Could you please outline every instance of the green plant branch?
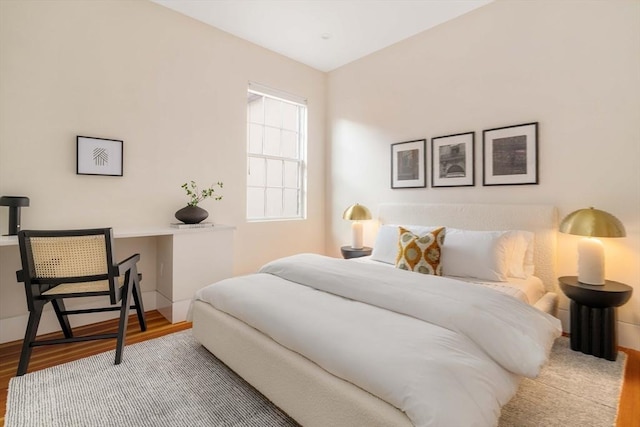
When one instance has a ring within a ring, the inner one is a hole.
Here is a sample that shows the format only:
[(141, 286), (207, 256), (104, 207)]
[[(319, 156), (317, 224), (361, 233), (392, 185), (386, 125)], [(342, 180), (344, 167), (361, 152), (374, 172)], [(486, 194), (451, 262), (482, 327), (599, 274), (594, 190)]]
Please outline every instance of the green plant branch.
[(223, 196), (215, 193), (215, 187), (223, 188), (223, 182), (218, 182), (205, 189), (199, 191), (197, 185), (194, 180), (189, 182), (190, 183), (185, 183), (180, 186), (185, 190), (187, 195), (189, 198), (188, 206), (197, 206), (199, 202), (205, 199), (210, 197), (217, 201), (222, 199)]

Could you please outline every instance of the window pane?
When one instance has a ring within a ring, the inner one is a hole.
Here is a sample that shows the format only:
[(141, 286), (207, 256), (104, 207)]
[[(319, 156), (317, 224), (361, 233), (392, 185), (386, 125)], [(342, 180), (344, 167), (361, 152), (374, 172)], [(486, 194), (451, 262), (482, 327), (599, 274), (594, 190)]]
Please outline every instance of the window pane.
[(283, 130), (282, 133), (282, 157), (297, 158), (298, 156), (298, 137), (297, 133)]
[(288, 217), (293, 217), (298, 216), (299, 212), (298, 195), (298, 190), (294, 189), (284, 189), (284, 205), (283, 216)]
[(264, 129), (265, 135), (264, 154), (269, 155), (280, 156), (280, 129), (268, 128), (268, 127)]
[(282, 122), (282, 128), (293, 131), (298, 131), (298, 107), (292, 104), (287, 103), (283, 103), (282, 108), (283, 121)]
[(265, 159), (261, 158), (249, 157), (248, 174), (247, 181), (247, 185), (252, 186), (258, 186), (265, 187)]
[(296, 218), (304, 216), (304, 193), (303, 189), (305, 179), (303, 175), (306, 138), (306, 107), (289, 102), (267, 94), (259, 94), (248, 92), (247, 99), (247, 216), (249, 220)]
[(282, 189), (270, 189), (270, 188), (266, 190), (266, 198), (267, 196), (266, 205), (266, 217), (278, 217), (282, 215)]
[(255, 123), (264, 123), (264, 118), (263, 107), (264, 99), (262, 96), (250, 93), (248, 95), (248, 121)]
[(282, 179), (283, 172), (282, 169), (283, 168), (281, 160), (273, 160), (269, 159), (267, 162), (267, 181), (266, 185), (269, 187), (282, 187), (283, 182)]
[(269, 98), (265, 98), (265, 124), (269, 126), (280, 127), (282, 126), (282, 106), (283, 102)]
[(284, 187), (294, 188), (298, 188), (298, 162), (286, 161), (284, 163)]
[(255, 154), (262, 154), (262, 149), (263, 129), (264, 129), (262, 125), (250, 124), (249, 123), (248, 127), (249, 153)]
[(264, 189), (260, 188), (253, 188), (249, 187), (247, 190), (247, 218), (261, 218), (265, 216), (264, 205), (265, 207), (265, 201), (264, 199), (265, 193)]

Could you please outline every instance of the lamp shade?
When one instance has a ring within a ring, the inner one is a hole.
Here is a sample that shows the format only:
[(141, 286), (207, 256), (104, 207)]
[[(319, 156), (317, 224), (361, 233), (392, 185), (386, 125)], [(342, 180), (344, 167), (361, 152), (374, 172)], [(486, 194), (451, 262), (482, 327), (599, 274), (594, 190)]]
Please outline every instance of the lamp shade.
[(363, 220), (368, 220), (372, 219), (370, 211), (364, 206), (357, 203), (345, 209), (343, 215), (343, 219), (348, 220), (356, 220), (354, 221)]
[(2, 196), (0, 199), (0, 206), (19, 207), (28, 207), (30, 201), (28, 197), (20, 196)]
[(559, 232), (576, 235), (591, 237), (604, 237), (609, 238), (626, 237), (626, 232), (624, 226), (618, 218), (604, 211), (591, 207), (587, 209), (581, 209), (573, 212), (566, 216), (561, 222), (559, 228)]

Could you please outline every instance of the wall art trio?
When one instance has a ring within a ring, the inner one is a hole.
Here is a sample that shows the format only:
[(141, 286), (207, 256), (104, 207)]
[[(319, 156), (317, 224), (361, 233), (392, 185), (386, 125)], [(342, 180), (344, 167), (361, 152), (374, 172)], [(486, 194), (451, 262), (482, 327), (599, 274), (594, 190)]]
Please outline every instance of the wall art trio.
[[(483, 130), (483, 186), (538, 184), (538, 122), (529, 123)], [(475, 185), (475, 131), (431, 138), (431, 186), (435, 188), (440, 187), (462, 187)], [(416, 140), (391, 144), (391, 188), (426, 188), (427, 139)]]

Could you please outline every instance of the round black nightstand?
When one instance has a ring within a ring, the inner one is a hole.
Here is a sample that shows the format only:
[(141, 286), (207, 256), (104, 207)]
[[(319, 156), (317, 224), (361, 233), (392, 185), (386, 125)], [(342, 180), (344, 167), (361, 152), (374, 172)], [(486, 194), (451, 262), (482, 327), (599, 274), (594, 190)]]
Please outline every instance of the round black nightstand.
[(571, 349), (613, 361), (617, 359), (616, 308), (624, 304), (631, 298), (633, 288), (625, 284), (607, 280), (604, 285), (588, 285), (579, 282), (576, 276), (567, 276), (558, 278), (560, 287), (567, 297), (571, 300), (570, 313), (570, 333)]
[(348, 259), (362, 257), (371, 255), (372, 251), (372, 247), (364, 247), (360, 249), (355, 249), (349, 246), (341, 246), (341, 252), (344, 259)]

